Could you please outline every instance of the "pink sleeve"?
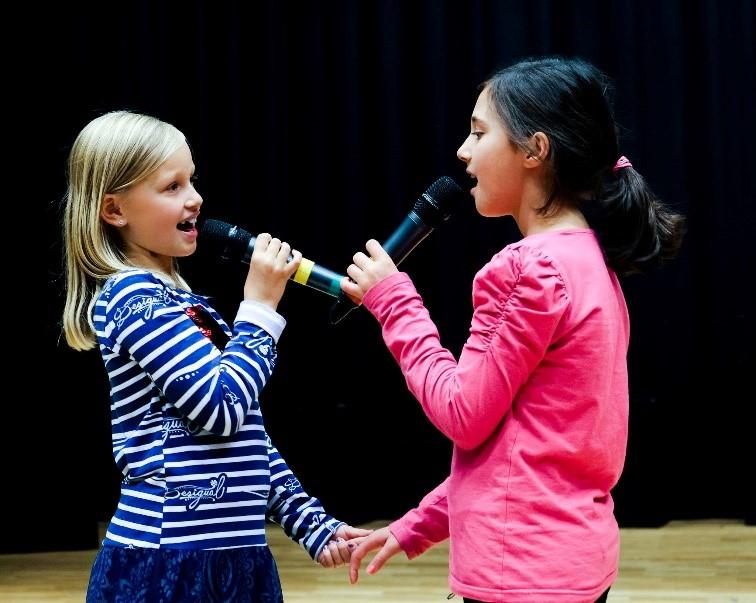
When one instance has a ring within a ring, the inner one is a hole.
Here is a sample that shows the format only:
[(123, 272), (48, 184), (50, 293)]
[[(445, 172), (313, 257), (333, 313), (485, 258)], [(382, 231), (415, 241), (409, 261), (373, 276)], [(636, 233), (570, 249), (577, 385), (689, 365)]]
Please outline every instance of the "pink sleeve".
[(445, 481), (424, 497), (417, 508), (411, 510), (398, 520), (389, 525), (390, 530), (409, 559), (415, 558), (432, 546), (448, 538), (449, 534), (447, 498), (446, 497), (448, 477)]
[(418, 400), (430, 421), (460, 448), (473, 449), (485, 441), (508, 412), (515, 396), (544, 355), (567, 305), (567, 296), (561, 277), (552, 264), (537, 251), (521, 247), (514, 249), (507, 248), (495, 256), (476, 276), (473, 288), (474, 312), (469, 337), (457, 363), (452, 354), (441, 345), (438, 332), (409, 277), (403, 273), (392, 275), (371, 288), (362, 300), (382, 325), (384, 341), (399, 364), (409, 389)]

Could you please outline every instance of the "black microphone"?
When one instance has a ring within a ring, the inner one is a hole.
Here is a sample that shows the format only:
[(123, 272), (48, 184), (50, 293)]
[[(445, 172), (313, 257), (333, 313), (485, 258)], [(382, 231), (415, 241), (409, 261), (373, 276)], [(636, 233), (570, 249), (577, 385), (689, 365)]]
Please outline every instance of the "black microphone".
[[(201, 224), (198, 241), (203, 244), (207, 244), (211, 251), (219, 255), (223, 260), (236, 260), (249, 264), (254, 248), (256, 237), (240, 227), (218, 220), (208, 219)], [(290, 278), (298, 283), (315, 289), (334, 297), (338, 297), (341, 293), (340, 282), (344, 276), (317, 264), (303, 257), (296, 273)], [(294, 257), (290, 255), (289, 261)]]
[[(464, 193), (454, 180), (447, 176), (443, 176), (431, 184), (428, 188), (416, 201), (412, 209), (394, 232), (385, 242), (382, 246), (392, 259), (396, 265), (403, 261), (418, 244), (422, 241), (438, 226), (449, 219), (455, 207), (461, 200)], [(331, 309), (330, 316), (330, 324), (336, 324), (357, 306), (342, 292)]]

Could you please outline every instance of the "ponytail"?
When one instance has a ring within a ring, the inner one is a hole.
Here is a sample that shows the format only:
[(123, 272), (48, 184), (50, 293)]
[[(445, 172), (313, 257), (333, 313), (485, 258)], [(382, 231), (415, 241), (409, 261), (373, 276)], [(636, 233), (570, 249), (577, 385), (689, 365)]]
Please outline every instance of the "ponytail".
[(642, 177), (625, 157), (620, 157), (616, 123), (610, 100), (612, 86), (610, 80), (594, 66), (579, 58), (548, 57), (521, 61), (498, 72), (484, 83), (496, 110), (512, 141), (522, 149), (528, 151), (531, 137), (536, 132), (546, 133), (550, 141), (551, 191), (539, 212), (545, 216), (562, 204), (572, 205), (581, 211), (599, 238), (607, 264), (620, 275), (640, 272), (674, 256), (680, 246), (684, 227), (684, 217), (671, 211), (655, 197)]
[(642, 176), (629, 163), (614, 170), (602, 183), (593, 201), (585, 203), (581, 208), (598, 237), (605, 254), (607, 263), (614, 271), (621, 275), (643, 272), (675, 256), (680, 246), (684, 230), (684, 219), (682, 215), (673, 212), (655, 196)]

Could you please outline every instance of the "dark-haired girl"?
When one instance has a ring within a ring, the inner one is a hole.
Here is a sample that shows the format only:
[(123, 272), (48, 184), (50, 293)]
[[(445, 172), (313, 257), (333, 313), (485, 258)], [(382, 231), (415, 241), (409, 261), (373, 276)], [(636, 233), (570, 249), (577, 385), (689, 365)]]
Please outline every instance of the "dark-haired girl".
[(473, 313), (470, 335), (458, 360), (440, 344), (439, 334), (413, 284), (375, 240), (366, 242), (367, 254), (358, 251), (341, 286), (346, 293), (363, 303), (381, 324), (383, 337), (430, 421), (455, 444), (450, 476), (401, 519), (373, 533), (352, 552), (350, 579), (355, 583), (361, 560), (370, 550), (381, 549), (366, 569), (372, 574), (401, 549), (411, 558), (450, 537), (450, 588), (470, 602), (602, 602), (618, 571), (619, 537), (611, 493), (623, 469), (628, 431), (628, 312), (617, 275), (641, 271), (676, 253), (680, 240), (683, 220), (656, 199), (629, 160), (620, 154), (606, 78), (595, 67), (579, 59), (548, 58), (521, 62), (499, 72), (484, 83), (472, 114), (470, 134), (456, 153), (475, 182), (471, 192), (478, 212), (486, 217), (513, 216), (524, 238), (498, 252), (477, 274), (473, 283)]

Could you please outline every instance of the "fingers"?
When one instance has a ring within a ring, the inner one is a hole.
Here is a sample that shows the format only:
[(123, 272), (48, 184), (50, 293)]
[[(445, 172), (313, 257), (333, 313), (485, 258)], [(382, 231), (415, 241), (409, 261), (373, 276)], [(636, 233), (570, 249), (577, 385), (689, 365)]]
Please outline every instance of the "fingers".
[(374, 532), (372, 531), (374, 530), (355, 527), (345, 524), (339, 528), (339, 536), (346, 539), (352, 539), (358, 537), (367, 536)]
[(348, 547), (348, 541), (343, 539), (339, 539), (328, 544), (336, 566), (340, 566), (349, 562), (351, 557), (351, 553)]
[[(280, 242), (279, 248), (276, 252), (275, 256), (279, 263), (283, 263), (287, 262), (289, 257), (291, 253), (291, 248), (289, 244), (285, 242)], [(273, 241), (271, 241), (271, 246), (273, 246)]]
[(354, 527), (348, 524), (341, 524), (333, 534), (331, 539), (323, 549), (319, 558), (319, 562), (325, 567), (337, 567), (349, 563), (352, 555), (352, 550), (366, 540), (369, 535), (373, 533), (373, 530)]
[(372, 263), (374, 261), (372, 257), (368, 257), (365, 253), (361, 252), (356, 252), (353, 257), (353, 261), (356, 266), (363, 270), (367, 270)]
[(273, 266), (277, 269), (285, 269), (286, 272), (293, 274), (297, 269), (302, 259), (302, 254), (296, 250), (293, 250), (289, 244), (276, 237), (272, 237), (269, 233), (262, 233), (256, 237), (253, 255), (257, 257), (259, 261), (263, 261)]
[(369, 551), (370, 549), (368, 543), (364, 542), (351, 552), (349, 575), (350, 583), (353, 584), (357, 583), (359, 571), (362, 560)]
[(396, 265), (389, 255), (375, 239), (370, 239), (366, 244), (367, 254), (361, 251), (354, 254), (353, 263), (348, 266), (347, 273), (353, 283), (341, 282), (342, 290), (354, 300), (355, 298), (361, 300), (370, 288), (385, 278), (398, 271)]
[[(267, 259), (271, 261), (276, 262), (281, 265), (287, 260), (290, 253), (290, 246), (276, 237), (271, 237), (268, 241), (267, 246), (264, 246), (264, 242), (260, 245), (264, 248), (260, 249)], [(257, 240), (254, 248), (257, 249)]]
[[(298, 269), (303, 258), (301, 252), (296, 250), (292, 250), (286, 257), (283, 261), (289, 263), (285, 265), (287, 276), (291, 277)], [(289, 262), (287, 257), (291, 257), (292, 258)]]
[(277, 240), (276, 252), (280, 246), (280, 239), (274, 239), (271, 234), (267, 233), (261, 233), (255, 238), (254, 253), (261, 254), (266, 253), (273, 242)]
[(363, 269), (354, 264), (350, 264), (347, 268), (347, 274), (351, 279), (353, 284), (358, 285), (359, 281), (364, 273)]
[(272, 257), (276, 257), (282, 249), (283, 245), (288, 247), (286, 254), (286, 258), (291, 251), (290, 247), (287, 243), (276, 237), (274, 237), (269, 233), (260, 233), (255, 240), (254, 251), (261, 253), (265, 253)]
[(327, 543), (322, 550), (317, 561), (324, 567), (331, 568), (343, 565), (350, 561), (351, 554), (348, 541), (341, 538), (338, 538)]
[(279, 238), (273, 237), (270, 241), (266, 253), (269, 257), (276, 258), (281, 250), (284, 244)]
[(368, 269), (371, 264), (378, 261), (386, 259), (390, 259), (390, 257), (377, 240), (371, 239), (366, 242), (366, 249), (369, 255), (367, 255), (361, 251), (354, 254), (353, 261), (355, 265), (364, 270)]
[(380, 550), (368, 565), (367, 572), (370, 574), (375, 574), (384, 566), (389, 559), (400, 552), (401, 548), (398, 542), (386, 526), (374, 532), (368, 536), (361, 537), (365, 539), (352, 552), (350, 563), (350, 583), (355, 584), (358, 580), (358, 576), (360, 567), (362, 560), (369, 551), (380, 548)]
[(350, 571), (350, 583), (355, 584), (358, 580), (359, 569), (363, 558), (372, 550), (379, 548), (385, 543), (388, 531), (384, 529), (380, 529), (365, 537), (356, 548), (351, 548)]
[(347, 523), (342, 523), (336, 530), (333, 534), (334, 536), (348, 540), (357, 536), (366, 536), (373, 533), (373, 530), (366, 530), (363, 528), (356, 528), (353, 526), (351, 526)]
[(391, 551), (388, 543), (387, 542), (375, 556), (369, 564), (366, 570), (368, 574), (374, 574), (378, 572), (392, 556), (397, 553)]
[(290, 245), (272, 236), (268, 233), (262, 233), (256, 237), (253, 253), (250, 259), (249, 271), (244, 287), (244, 299), (256, 301), (267, 305), (275, 311), (284, 292), (287, 282), (299, 267), (302, 257), (298, 251), (292, 251)]
[(348, 277), (344, 277), (340, 282), (341, 289), (356, 305), (361, 306), (363, 294), (362, 289), (352, 280)]
[(322, 549), (317, 561), (324, 567), (329, 568), (335, 567), (334, 560), (330, 549), (328, 545), (327, 545)]
[(389, 256), (383, 248), (378, 241), (374, 239), (369, 239), (366, 244), (366, 248), (372, 258), (377, 261), (384, 258)]
[(253, 257), (259, 260), (263, 260), (267, 263), (271, 263), (274, 261), (281, 250), (283, 244), (281, 240), (272, 236), (268, 233), (262, 233), (256, 237), (253, 253)]

